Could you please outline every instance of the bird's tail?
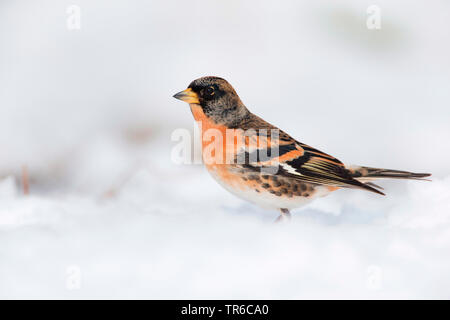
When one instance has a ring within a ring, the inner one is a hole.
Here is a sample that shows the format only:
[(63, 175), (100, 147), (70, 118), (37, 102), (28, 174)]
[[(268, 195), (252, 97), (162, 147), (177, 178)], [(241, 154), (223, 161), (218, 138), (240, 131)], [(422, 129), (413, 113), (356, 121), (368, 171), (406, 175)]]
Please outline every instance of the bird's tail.
[(432, 175), (428, 173), (416, 173), (405, 171), (387, 169), (375, 168), (360, 166), (351, 166), (347, 167), (353, 178), (363, 183), (368, 186), (378, 189), (384, 189), (373, 182), (370, 182), (377, 179), (391, 178), (389, 179), (403, 179), (424, 180), (428, 179), (423, 179)]

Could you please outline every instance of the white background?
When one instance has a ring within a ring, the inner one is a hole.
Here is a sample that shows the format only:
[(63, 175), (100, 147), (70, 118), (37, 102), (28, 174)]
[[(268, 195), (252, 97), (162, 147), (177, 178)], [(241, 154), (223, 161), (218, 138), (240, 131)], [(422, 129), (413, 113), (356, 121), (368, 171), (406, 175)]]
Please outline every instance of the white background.
[[(0, 12), (0, 298), (444, 298), (450, 298), (450, 172), (449, 168), (450, 110), (450, 4), (446, 1), (413, 2), (409, 1), (307, 1), (110, 1), (22, 1), (2, 0)], [(233, 197), (216, 184), (201, 165), (177, 165), (171, 161), (171, 133), (178, 128), (193, 130), (194, 123), (187, 105), (172, 98), (173, 94), (186, 88), (191, 81), (206, 74), (227, 78), (249, 109), (300, 140), (331, 154), (346, 163), (433, 173), (433, 182), (385, 181), (386, 197), (354, 190), (339, 191), (295, 212), (291, 224), (273, 225), (277, 212), (267, 212)], [(374, 4), (381, 8), (381, 30), (369, 30), (366, 26), (367, 8)], [(81, 10), (81, 30), (67, 30), (68, 6), (77, 5)], [(22, 166), (28, 166), (30, 177), (30, 196), (22, 196), (20, 180)]]

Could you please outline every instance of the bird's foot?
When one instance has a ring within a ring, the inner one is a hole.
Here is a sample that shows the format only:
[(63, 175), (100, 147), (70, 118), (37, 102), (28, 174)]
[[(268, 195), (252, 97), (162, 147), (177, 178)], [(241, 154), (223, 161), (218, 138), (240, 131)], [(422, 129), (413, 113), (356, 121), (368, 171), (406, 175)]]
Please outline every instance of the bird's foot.
[(280, 208), (280, 213), (281, 213), (279, 217), (274, 221), (274, 223), (278, 223), (285, 220), (288, 221), (291, 219), (291, 215), (288, 209), (284, 208)]

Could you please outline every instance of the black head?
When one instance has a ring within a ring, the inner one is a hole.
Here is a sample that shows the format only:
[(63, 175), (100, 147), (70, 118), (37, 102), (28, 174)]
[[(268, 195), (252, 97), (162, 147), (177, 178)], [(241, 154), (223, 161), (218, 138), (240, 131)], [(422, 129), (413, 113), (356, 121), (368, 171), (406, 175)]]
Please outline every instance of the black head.
[(234, 89), (226, 80), (218, 77), (209, 76), (197, 79), (191, 82), (187, 89), (173, 96), (176, 98), (191, 104), (199, 105), (205, 114), (217, 123), (229, 124), (241, 120), (248, 112), (248, 111), (241, 101)]

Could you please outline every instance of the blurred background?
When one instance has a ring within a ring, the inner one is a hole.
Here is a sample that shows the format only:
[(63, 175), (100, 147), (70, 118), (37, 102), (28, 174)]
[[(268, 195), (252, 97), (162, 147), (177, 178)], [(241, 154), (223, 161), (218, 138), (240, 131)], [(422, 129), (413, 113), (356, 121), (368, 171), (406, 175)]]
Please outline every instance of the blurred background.
[[(0, 296), (5, 297), (96, 297), (205, 298), (386, 297), (449, 297), (448, 289), (434, 286), (441, 269), (450, 265), (448, 254), (449, 240), (450, 72), (450, 2), (441, 0), (412, 3), (408, 1), (256, 1), (221, 1), (19, 0), (3, 0), (0, 5), (0, 235)], [(171, 162), (172, 132), (180, 127), (193, 131), (194, 122), (187, 105), (172, 98), (173, 94), (186, 88), (191, 81), (206, 74), (227, 78), (250, 110), (280, 127), (301, 141), (335, 156), (345, 163), (433, 173), (434, 184), (386, 183), (394, 195), (388, 201), (363, 194), (352, 195), (344, 192), (300, 214), (301, 223), (275, 231), (267, 224), (277, 213), (266, 213), (227, 194), (210, 179), (201, 165), (179, 165)], [(292, 252), (316, 253), (316, 240), (329, 235), (323, 227), (336, 224), (342, 227), (330, 233), (341, 246), (326, 248), (313, 266), (298, 267), (307, 256), (291, 257)], [(365, 290), (366, 268), (378, 264), (392, 282), (384, 291)], [(66, 290), (66, 266), (80, 266), (91, 282), (77, 291)], [(245, 265), (254, 266), (271, 265), (257, 276), (266, 279), (267, 288), (257, 281), (253, 272), (228, 265), (238, 257), (247, 257), (248, 249), (256, 254)], [(280, 267), (278, 247), (287, 236), (292, 244), (287, 261), (287, 278), (280, 279), (269, 270)], [(380, 9), (380, 28), (370, 29), (367, 24), (371, 4)], [(370, 246), (375, 254), (368, 257), (359, 236), (374, 233)], [(23, 167), (29, 172), (29, 197), (22, 196)], [(331, 262), (341, 271), (322, 270), (322, 276), (315, 273), (318, 264)], [(402, 267), (413, 260), (424, 267), (403, 275)], [(394, 229), (401, 226), (406, 229), (428, 227), (421, 236)], [(406, 279), (425, 273), (429, 276), (411, 285)], [(208, 252), (215, 256), (200, 263), (198, 257)], [(421, 242), (432, 233), (437, 236), (435, 243)], [(232, 276), (211, 272), (211, 262), (217, 271), (232, 272)], [(186, 250), (195, 250), (189, 257), (179, 258)], [(114, 292), (109, 285), (111, 278), (117, 280)], [(182, 236), (185, 249), (174, 241)], [(393, 256), (385, 260), (383, 253), (393, 251)], [(244, 286), (230, 286), (238, 278)], [(342, 249), (345, 260), (335, 258)], [(250, 238), (250, 247), (241, 247)], [(439, 278), (442, 285), (450, 280)]]

